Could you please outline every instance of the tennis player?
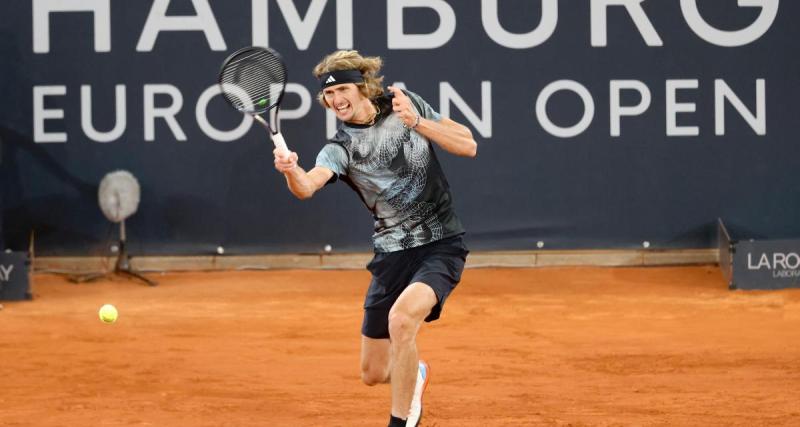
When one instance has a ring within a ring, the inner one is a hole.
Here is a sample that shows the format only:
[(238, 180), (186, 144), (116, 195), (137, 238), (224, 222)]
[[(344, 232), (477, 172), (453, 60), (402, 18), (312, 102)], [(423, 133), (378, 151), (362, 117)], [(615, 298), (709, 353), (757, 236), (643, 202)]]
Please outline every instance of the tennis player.
[(361, 378), (368, 385), (390, 382), (392, 394), (390, 426), (417, 426), (422, 414), (422, 396), (430, 376), (428, 365), (417, 357), (416, 337), (423, 320), (429, 322), (439, 318), (445, 301), (460, 280), (468, 251), (462, 240), (464, 229), (453, 209), (449, 187), (432, 145), (457, 156), (476, 157), (477, 144), (468, 128), (440, 115), (419, 95), (392, 86), (384, 93), (380, 71), (383, 61), (378, 57), (364, 57), (356, 51), (335, 51), (326, 57), (314, 68), (313, 73), (320, 83), (319, 103), (333, 111), (341, 122), (337, 134), (319, 151), (314, 168), (307, 172), (298, 166), (298, 154), (275, 149), (275, 168), (285, 175), (289, 190), (300, 199), (307, 199), (327, 184), (341, 179), (354, 190), (375, 218), (372, 240), (375, 254), (367, 268), (373, 276), (365, 298), (362, 328)]

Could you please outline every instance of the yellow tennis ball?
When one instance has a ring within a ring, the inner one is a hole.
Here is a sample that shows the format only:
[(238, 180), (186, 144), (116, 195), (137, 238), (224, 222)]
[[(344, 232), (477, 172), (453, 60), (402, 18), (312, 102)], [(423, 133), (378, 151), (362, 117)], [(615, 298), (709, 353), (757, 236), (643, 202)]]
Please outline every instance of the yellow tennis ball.
[(113, 305), (109, 304), (104, 304), (100, 309), (98, 314), (101, 321), (105, 323), (110, 324), (114, 323), (117, 319), (118, 315), (118, 311)]

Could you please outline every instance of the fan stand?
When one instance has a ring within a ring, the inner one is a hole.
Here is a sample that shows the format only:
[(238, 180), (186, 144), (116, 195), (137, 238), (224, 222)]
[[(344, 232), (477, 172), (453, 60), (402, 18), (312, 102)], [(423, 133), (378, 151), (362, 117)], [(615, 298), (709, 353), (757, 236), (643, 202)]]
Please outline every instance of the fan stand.
[(157, 283), (131, 268), (130, 263), (130, 257), (127, 253), (125, 244), (126, 240), (125, 223), (123, 219), (120, 223), (120, 240), (118, 244), (118, 254), (114, 270), (110, 272), (100, 273), (96, 273), (82, 276), (72, 277), (69, 279), (74, 283), (84, 283), (112, 277), (115, 275), (123, 276), (130, 279), (142, 281), (149, 286), (156, 286)]

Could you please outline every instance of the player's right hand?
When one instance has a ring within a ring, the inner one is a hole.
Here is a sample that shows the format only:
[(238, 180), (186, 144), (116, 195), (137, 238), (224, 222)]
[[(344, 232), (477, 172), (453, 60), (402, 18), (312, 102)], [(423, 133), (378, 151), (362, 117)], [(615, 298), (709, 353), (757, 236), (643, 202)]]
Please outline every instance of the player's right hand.
[(286, 173), (296, 168), (298, 160), (298, 156), (296, 152), (292, 152), (285, 150), (276, 148), (273, 150), (274, 158), (274, 163), (276, 170), (282, 173)]

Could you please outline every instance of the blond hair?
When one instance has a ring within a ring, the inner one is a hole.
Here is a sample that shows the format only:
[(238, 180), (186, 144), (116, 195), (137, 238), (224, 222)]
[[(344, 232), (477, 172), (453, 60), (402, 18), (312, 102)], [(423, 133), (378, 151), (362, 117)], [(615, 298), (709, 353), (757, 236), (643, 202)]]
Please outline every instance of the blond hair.
[[(323, 74), (335, 71), (356, 69), (360, 71), (364, 79), (364, 83), (355, 83), (363, 95), (369, 99), (373, 99), (383, 94), (383, 89), (382, 85), (383, 77), (378, 74), (383, 64), (383, 60), (379, 57), (365, 57), (355, 50), (339, 50), (328, 55), (319, 62), (312, 71), (313, 74), (318, 80)], [(317, 99), (323, 107), (329, 107), (324, 98), (324, 95), (321, 90), (318, 94)]]

